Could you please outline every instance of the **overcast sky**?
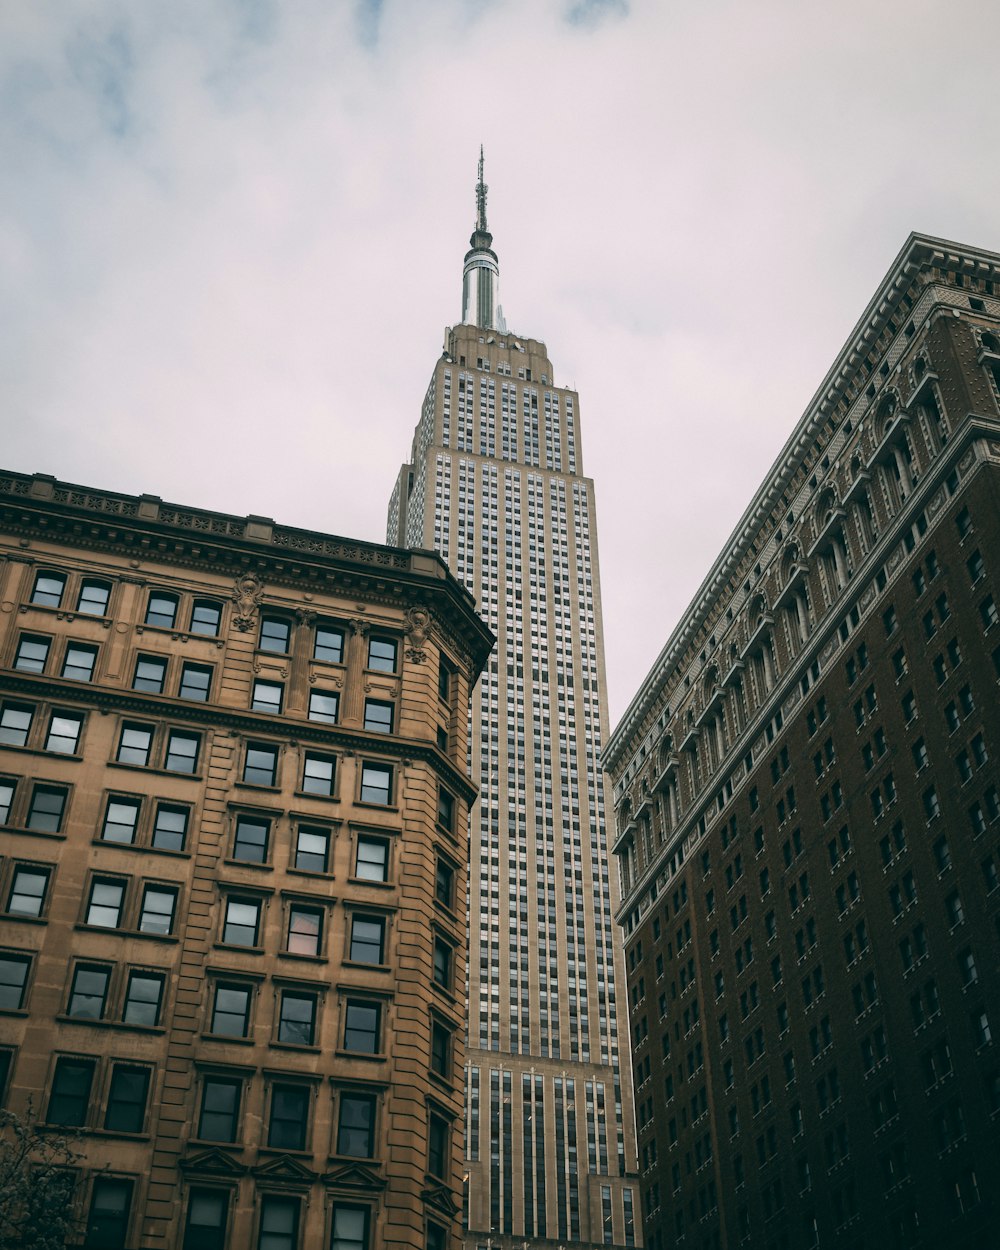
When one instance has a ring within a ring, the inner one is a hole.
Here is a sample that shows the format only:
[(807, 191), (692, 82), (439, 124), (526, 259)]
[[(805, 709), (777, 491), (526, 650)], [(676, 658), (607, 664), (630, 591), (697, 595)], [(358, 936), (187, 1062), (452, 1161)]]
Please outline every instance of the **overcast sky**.
[(1000, 251), (1000, 7), (995, 0), (847, 0), (829, 3), (685, 0), (0, 0), (0, 465), (91, 485), (382, 541), (387, 498), (409, 444), (444, 328), (460, 318), (461, 267), (473, 221), (478, 144), (486, 145), (490, 224), (501, 263), (501, 299), (510, 329), (547, 343), (559, 383), (580, 390), (585, 469), (596, 481), (612, 725), (624, 710), (911, 229)]

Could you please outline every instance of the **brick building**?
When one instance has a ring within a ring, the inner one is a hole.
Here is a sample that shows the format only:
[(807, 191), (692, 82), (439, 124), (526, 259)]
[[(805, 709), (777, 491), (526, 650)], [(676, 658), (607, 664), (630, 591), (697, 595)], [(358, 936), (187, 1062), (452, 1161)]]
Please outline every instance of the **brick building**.
[(604, 756), (614, 786), (646, 1240), (650, 1248), (994, 1247), (1000, 1165), (1000, 1061), (994, 1037), (1000, 1025), (1000, 623), (1000, 256), (913, 235), (897, 259), (620, 723)]
[(8, 473), (0, 474), (0, 1086), (11, 1111), (33, 1104), (44, 1123), (80, 1129), (83, 1158), (75, 1188), (85, 1247), (332, 1247), (336, 1250), (455, 1246), (460, 1226), (467, 815), (476, 792), (466, 772), (469, 697), (493, 643), (470, 598), (435, 554), (367, 544), (186, 508)]

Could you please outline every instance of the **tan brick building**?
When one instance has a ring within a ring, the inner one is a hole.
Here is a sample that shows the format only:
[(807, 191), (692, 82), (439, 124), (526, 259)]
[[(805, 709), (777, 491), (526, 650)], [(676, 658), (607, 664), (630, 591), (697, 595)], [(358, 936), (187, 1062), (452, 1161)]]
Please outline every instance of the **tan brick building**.
[(81, 1128), (84, 1157), (76, 1189), (84, 1246), (365, 1250), (456, 1245), (461, 1196), (467, 815), (476, 792), (466, 773), (469, 694), (493, 643), (469, 596), (436, 556), (284, 528), (264, 518), (235, 518), (5, 472), (0, 475), (0, 1082), (8, 1108), (23, 1112), (29, 1097), (45, 1123)]

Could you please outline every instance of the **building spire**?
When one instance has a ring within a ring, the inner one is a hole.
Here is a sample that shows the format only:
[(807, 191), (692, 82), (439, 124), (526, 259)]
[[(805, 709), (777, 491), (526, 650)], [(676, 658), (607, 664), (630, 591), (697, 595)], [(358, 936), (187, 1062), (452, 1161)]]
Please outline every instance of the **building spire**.
[(463, 307), (462, 322), (482, 328), (506, 331), (498, 301), (498, 258), (492, 247), (492, 238), (487, 225), (486, 203), (488, 187), (484, 180), (484, 152), (481, 144), (476, 192), (477, 213), (475, 227), (470, 240), (470, 249), (464, 258), (463, 285)]

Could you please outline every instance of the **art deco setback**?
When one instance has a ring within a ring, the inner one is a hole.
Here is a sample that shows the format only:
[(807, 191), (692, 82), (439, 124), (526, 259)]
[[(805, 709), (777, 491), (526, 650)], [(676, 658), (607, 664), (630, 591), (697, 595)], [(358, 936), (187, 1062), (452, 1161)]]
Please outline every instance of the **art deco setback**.
[(263, 518), (239, 518), (0, 472), (0, 1091), (9, 1110), (80, 1132), (74, 1194), (84, 1247), (222, 1247), (443, 1248), (457, 1245), (461, 1197), (467, 835), (475, 789), (466, 772), (469, 694), (494, 642), (467, 595), (436, 556), (283, 528)]

